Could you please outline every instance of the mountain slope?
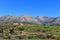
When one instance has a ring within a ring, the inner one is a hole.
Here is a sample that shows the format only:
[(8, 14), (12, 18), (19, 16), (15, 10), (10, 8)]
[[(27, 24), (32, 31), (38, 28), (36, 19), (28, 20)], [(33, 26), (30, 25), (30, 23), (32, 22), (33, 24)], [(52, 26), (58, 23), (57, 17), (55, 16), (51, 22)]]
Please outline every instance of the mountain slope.
[(60, 25), (60, 17), (55, 18), (54, 20), (52, 20), (51, 24), (56, 24)]
[(16, 16), (18, 17), (10, 15), (6, 15), (1, 17), (0, 18), (0, 23), (18, 23), (22, 22), (29, 23), (40, 24), (41, 24), (41, 23), (37, 21), (38, 20), (34, 18), (26, 15)]
[(9, 23), (7, 22), (13, 23), (16, 17), (11, 15), (7, 15), (0, 17), (0, 23)]
[(50, 17), (52, 18), (44, 16), (37, 16), (36, 19), (40, 22), (44, 24), (50, 23), (54, 18)]
[(59, 24), (60, 26), (60, 17), (56, 17), (56, 18), (51, 17), (41, 16), (33, 17), (26, 15), (15, 16), (9, 15), (4, 15), (6, 16), (1, 16), (0, 19), (0, 23), (22, 23), (20, 22), (24, 23), (28, 23), (39, 24), (49, 24), (47, 23), (52, 24)]

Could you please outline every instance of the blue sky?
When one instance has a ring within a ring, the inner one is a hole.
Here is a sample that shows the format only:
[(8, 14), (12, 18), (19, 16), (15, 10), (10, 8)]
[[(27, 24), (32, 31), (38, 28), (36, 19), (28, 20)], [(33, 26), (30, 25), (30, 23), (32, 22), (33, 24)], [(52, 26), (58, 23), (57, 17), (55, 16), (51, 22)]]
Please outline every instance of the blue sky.
[(0, 0), (0, 16), (1, 16), (9, 14), (17, 16), (24, 14), (26, 14), (34, 17), (37, 16), (43, 16), (56, 17), (60, 16), (60, 0)]

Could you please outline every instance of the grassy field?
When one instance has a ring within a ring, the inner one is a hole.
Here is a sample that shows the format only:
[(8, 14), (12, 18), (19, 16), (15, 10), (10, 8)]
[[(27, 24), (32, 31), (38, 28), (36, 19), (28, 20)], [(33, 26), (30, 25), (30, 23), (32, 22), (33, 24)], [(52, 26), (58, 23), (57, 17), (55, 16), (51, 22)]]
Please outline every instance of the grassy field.
[(28, 25), (19, 26), (9, 25), (4, 25), (3, 27), (3, 31), (2, 33), (2, 28), (0, 24), (0, 40), (60, 40), (60, 26), (52, 25), (40, 25), (34, 24), (30, 24)]

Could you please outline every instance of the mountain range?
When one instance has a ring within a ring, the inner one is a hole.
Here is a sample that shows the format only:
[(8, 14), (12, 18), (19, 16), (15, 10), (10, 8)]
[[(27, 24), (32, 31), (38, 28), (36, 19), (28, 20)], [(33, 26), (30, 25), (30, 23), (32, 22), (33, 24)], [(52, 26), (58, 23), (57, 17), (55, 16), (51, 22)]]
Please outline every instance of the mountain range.
[(53, 17), (40, 16), (33, 17), (26, 15), (15, 16), (11, 15), (6, 15), (4, 16), (0, 16), (0, 23), (27, 23), (40, 24), (53, 24), (60, 25), (60, 17), (55, 17), (57, 18)]

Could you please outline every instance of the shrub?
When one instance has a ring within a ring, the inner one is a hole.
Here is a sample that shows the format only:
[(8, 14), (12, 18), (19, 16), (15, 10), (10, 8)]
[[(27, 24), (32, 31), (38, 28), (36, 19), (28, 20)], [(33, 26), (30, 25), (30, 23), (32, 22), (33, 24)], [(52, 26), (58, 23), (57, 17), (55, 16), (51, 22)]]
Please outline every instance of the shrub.
[(37, 38), (44, 38), (42, 39), (46, 38), (46, 34), (45, 33), (41, 33), (37, 35)]

